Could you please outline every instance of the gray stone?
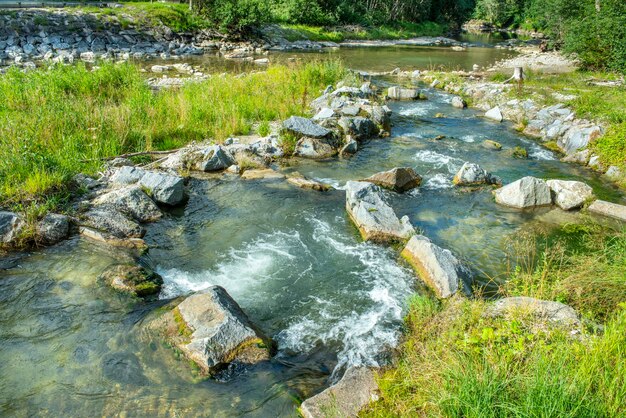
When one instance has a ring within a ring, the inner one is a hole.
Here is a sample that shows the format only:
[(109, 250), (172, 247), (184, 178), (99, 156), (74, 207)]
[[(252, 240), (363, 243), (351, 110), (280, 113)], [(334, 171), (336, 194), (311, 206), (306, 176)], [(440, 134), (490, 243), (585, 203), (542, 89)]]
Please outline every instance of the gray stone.
[(131, 166), (121, 166), (111, 177), (111, 182), (124, 185), (132, 184), (136, 183), (146, 174), (146, 170), (139, 168)]
[(482, 142), (482, 147), (487, 149), (499, 151), (502, 149), (502, 145), (499, 143), (495, 141), (487, 139)]
[(499, 189), (494, 191), (496, 203), (516, 208), (526, 208), (540, 206), (550, 205), (552, 201), (550, 189), (545, 181), (531, 176), (527, 176), (518, 180)]
[(405, 241), (416, 233), (407, 216), (399, 220), (393, 210), (383, 199), (382, 190), (377, 186), (371, 183), (367, 182), (348, 181), (346, 185), (346, 207), (349, 215), (365, 240), (380, 242), (384, 242)]
[(613, 203), (601, 200), (596, 200), (589, 206), (588, 210), (592, 213), (617, 219), (621, 221), (626, 222), (626, 206)]
[(57, 243), (67, 238), (69, 233), (69, 220), (67, 216), (60, 214), (49, 213), (38, 223), (37, 230), (38, 240), (45, 244), (50, 245)]
[(162, 277), (156, 273), (138, 265), (119, 264), (110, 267), (100, 275), (99, 279), (102, 280), (112, 287), (116, 289), (133, 295), (142, 297), (157, 294), (160, 292), (163, 281)]
[(422, 179), (411, 167), (398, 167), (391, 170), (375, 174), (362, 181), (365, 181), (373, 183), (381, 187), (401, 193), (417, 187), (421, 184)]
[(98, 206), (100, 205), (111, 206), (117, 210), (130, 216), (140, 222), (150, 222), (158, 220), (162, 215), (160, 210), (154, 202), (146, 194), (140, 187), (136, 185), (114, 190), (100, 196), (94, 200), (94, 204)]
[(344, 107), (340, 110), (341, 114), (345, 116), (351, 116), (353, 117), (358, 115), (360, 111), (360, 107), (355, 105), (351, 105), (353, 106), (348, 106)]
[(451, 251), (442, 248), (434, 244), (427, 238), (421, 235), (411, 237), (401, 254), (416, 271), (418, 275), (435, 293), (440, 298), (447, 298), (455, 294), (459, 289), (464, 281), (468, 281), (471, 275), (470, 271), (453, 255)]
[(621, 169), (619, 167), (615, 166), (609, 166), (606, 172), (605, 173), (606, 178), (613, 181), (619, 181), (624, 180), (625, 176)]
[(139, 181), (140, 185), (146, 190), (156, 202), (169, 205), (176, 205), (182, 203), (184, 199), (184, 182), (181, 177), (155, 172), (146, 172)]
[(186, 356), (197, 364), (204, 370), (212, 374), (227, 364), (234, 361), (249, 364), (270, 359), (272, 343), (249, 319), (239, 306), (222, 287), (213, 286), (198, 293), (191, 295), (178, 305), (176, 310), (190, 333), (186, 342), (180, 339), (175, 340), (177, 346)]
[(379, 389), (373, 371), (365, 367), (351, 367), (346, 370), (344, 375), (340, 381), (316, 395), (304, 401), (300, 407), (300, 412), (304, 418), (356, 417), (361, 409), (362, 409), (370, 403), (378, 400), (380, 396)]
[(453, 183), (458, 186), (468, 186), (484, 184), (491, 185), (501, 185), (502, 181), (499, 177), (495, 176), (483, 169), (478, 165), (473, 163), (465, 162), (461, 168), (453, 178)]
[(386, 106), (373, 105), (373, 106), (364, 107), (365, 111), (370, 114), (371, 120), (381, 129), (386, 131), (390, 131), (391, 127), (391, 110)]
[(4, 244), (13, 244), (18, 237), (21, 230), (24, 226), (23, 220), (16, 214), (12, 212), (0, 211), (0, 241)]
[(563, 158), (562, 161), (567, 162), (571, 162), (579, 164), (585, 165), (589, 162), (590, 156), (590, 151), (587, 149), (585, 149), (568, 155)]
[(321, 120), (331, 118), (335, 116), (335, 113), (333, 109), (329, 108), (322, 108), (313, 118), (313, 120)]
[(331, 131), (316, 124), (310, 120), (305, 118), (296, 116), (293, 116), (283, 122), (283, 127), (287, 130), (298, 136), (302, 136), (314, 138), (322, 138), (328, 136), (331, 132)]
[(408, 89), (402, 88), (398, 86), (393, 86), (388, 89), (387, 95), (390, 99), (395, 100), (417, 100), (420, 96), (420, 91), (417, 89)]
[(497, 301), (486, 311), (489, 315), (497, 317), (510, 315), (511, 313), (518, 312), (530, 314), (538, 319), (548, 321), (554, 324), (563, 325), (568, 327), (580, 325), (580, 320), (577, 314), (573, 308), (560, 302), (549, 301), (526, 297), (507, 297)]
[(99, 181), (92, 178), (81, 173), (80, 173), (76, 175), (75, 175), (73, 179), (76, 184), (80, 187), (84, 188), (88, 190), (91, 190), (97, 187), (101, 184)]
[(379, 130), (375, 123), (370, 119), (362, 117), (353, 117), (355, 118), (342, 117), (339, 121), (339, 126), (342, 128), (344, 135), (348, 135), (354, 139), (359, 140), (364, 140), (372, 137), (378, 135)]
[(200, 161), (195, 164), (197, 169), (205, 172), (223, 170), (234, 164), (235, 160), (226, 149), (219, 145), (215, 145), (207, 148), (202, 151), (202, 157)]
[(355, 154), (358, 150), (358, 142), (350, 138), (349, 138), (345, 144), (341, 149), (339, 153), (340, 157), (346, 157)]
[(342, 87), (337, 89), (330, 93), (332, 97), (333, 96), (339, 96), (356, 97), (360, 98), (365, 96), (364, 92), (360, 89), (355, 87), (344, 86)]
[(322, 139), (304, 137), (297, 142), (294, 153), (296, 155), (304, 158), (317, 159), (323, 159), (331, 157), (337, 154), (337, 150), (327, 142)]
[(503, 116), (498, 106), (495, 107), (487, 111), (484, 115), (485, 118), (500, 122), (503, 120)]
[(89, 227), (101, 232), (104, 232), (118, 238), (142, 238), (146, 231), (139, 225), (133, 221), (129, 220), (124, 214), (111, 208), (94, 208), (84, 214), (79, 225)]
[(462, 109), (467, 107), (467, 104), (464, 99), (463, 99), (459, 96), (454, 96), (452, 99), (451, 103), (453, 107)]
[(327, 191), (333, 188), (326, 184), (307, 178), (299, 173), (298, 172), (294, 172), (287, 177), (287, 181), (292, 184), (298, 187), (320, 191)]
[(552, 180), (548, 180), (546, 183), (551, 190), (553, 198), (553, 202), (562, 209), (569, 210), (579, 208), (587, 201), (593, 198), (593, 189), (585, 183), (578, 181)]

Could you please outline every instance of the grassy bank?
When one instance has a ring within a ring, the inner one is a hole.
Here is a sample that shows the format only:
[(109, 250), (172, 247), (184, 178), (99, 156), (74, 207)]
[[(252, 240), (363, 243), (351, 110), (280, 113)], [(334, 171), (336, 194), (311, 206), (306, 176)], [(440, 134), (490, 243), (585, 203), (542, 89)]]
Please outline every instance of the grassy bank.
[(536, 237), (521, 244), (519, 269), (504, 290), (507, 295), (523, 295), (562, 300), (578, 308), (585, 318), (603, 322), (604, 329), (595, 333), (591, 327), (574, 336), (568, 329), (547, 326), (523, 311), (515, 312), (512, 318), (496, 318), (487, 314), (489, 302), (459, 298), (441, 302), (423, 297), (412, 299), (407, 319), (407, 333), (397, 367), (384, 373), (379, 380), (383, 400), (371, 405), (362, 415), (368, 417), (408, 416), (453, 417), (615, 417), (626, 415), (626, 279), (626, 233), (605, 232), (595, 226), (569, 226), (556, 236)]
[(179, 147), (191, 141), (210, 139), (220, 141), (231, 135), (248, 134), (255, 123), (280, 119), (307, 112), (308, 102), (319, 94), (324, 87), (346, 76), (346, 69), (338, 61), (302, 65), (270, 67), (267, 71), (238, 77), (233, 75), (214, 77), (200, 83), (189, 84), (179, 89), (154, 92), (147, 86), (138, 68), (130, 64), (104, 64), (93, 73), (81, 64), (24, 73), (14, 68), (0, 78), (0, 201), (2, 206), (18, 210), (35, 205), (54, 206), (67, 189), (70, 179), (78, 172), (93, 174), (101, 168), (104, 158), (141, 150), (165, 150)]
[(341, 42), (345, 40), (391, 40), (406, 39), (423, 36), (441, 36), (448, 30), (446, 25), (433, 22), (414, 23), (406, 22), (400, 22), (394, 25), (368, 26), (342, 26), (328, 27), (304, 25), (293, 25), (285, 24), (281, 25), (284, 37), (290, 41), (304, 40), (321, 41)]
[[(511, 96), (524, 98), (528, 96), (540, 104), (547, 105), (563, 103), (575, 111), (577, 117), (597, 121), (606, 127), (606, 133), (590, 145), (590, 149), (599, 156), (601, 161), (606, 167), (613, 165), (620, 167), (626, 173), (626, 86), (601, 86), (590, 84), (594, 81), (613, 80), (619, 78), (617, 74), (583, 71), (577, 71), (572, 73), (558, 74), (544, 74), (528, 72), (522, 93), (511, 91)], [(570, 100), (561, 100), (555, 93), (576, 96)], [(507, 79), (509, 75), (497, 74), (491, 77), (497, 81)], [(624, 180), (622, 186), (626, 188), (626, 180)]]

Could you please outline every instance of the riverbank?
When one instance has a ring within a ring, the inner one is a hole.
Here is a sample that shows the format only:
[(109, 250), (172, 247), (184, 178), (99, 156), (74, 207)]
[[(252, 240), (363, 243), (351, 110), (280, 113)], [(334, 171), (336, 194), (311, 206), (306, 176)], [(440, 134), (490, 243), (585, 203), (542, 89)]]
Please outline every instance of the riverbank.
[[(626, 239), (623, 232), (608, 230), (596, 224), (567, 225), (549, 236), (524, 235), (510, 249), (516, 270), (500, 287), (500, 295), (506, 298), (495, 302), (457, 298), (441, 302), (419, 296), (412, 299), (407, 320), (407, 335), (401, 348), (398, 365), (381, 374), (378, 379), (381, 399), (359, 414), (364, 417), (405, 416), (499, 416), (512, 414), (522, 416), (622, 416), (626, 411), (623, 401), (626, 391), (626, 359), (623, 348), (626, 343), (625, 275)], [(532, 302), (532, 298), (558, 302)], [(559, 301), (576, 307), (575, 311)]]

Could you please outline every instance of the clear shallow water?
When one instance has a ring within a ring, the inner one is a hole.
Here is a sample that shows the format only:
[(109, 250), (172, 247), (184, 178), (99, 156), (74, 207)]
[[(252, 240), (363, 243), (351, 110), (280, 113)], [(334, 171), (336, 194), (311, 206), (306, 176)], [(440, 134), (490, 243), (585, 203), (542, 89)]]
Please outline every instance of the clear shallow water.
[[(386, 349), (398, 340), (405, 304), (415, 287), (414, 274), (398, 263), (395, 250), (361, 242), (345, 213), (345, 197), (342, 189), (325, 193), (297, 189), (282, 181), (241, 181), (230, 175), (191, 180), (189, 204), (150, 227), (146, 239), (152, 250), (141, 260), (159, 270), (166, 282), (161, 301), (143, 304), (117, 294), (96, 279), (106, 267), (125, 258), (124, 254), (86, 240), (76, 239), (22, 259), (15, 268), (0, 272), (0, 414), (8, 416), (109, 416), (124, 413), (129, 416), (294, 416), (299, 399), (319, 391), (346, 364), (384, 364)], [(484, 275), (499, 276), (505, 271), (503, 243), (524, 226), (571, 219), (554, 210), (519, 211), (496, 206), (488, 189), (470, 191), (452, 188), (449, 181), (464, 161), (476, 162), (509, 182), (525, 175), (586, 180), (600, 197), (619, 202), (623, 197), (589, 171), (557, 161), (551, 154), (506, 126), (477, 118), (473, 110), (457, 110), (449, 104), (450, 96), (428, 89), (429, 101), (390, 104), (394, 112), (393, 136), (368, 142), (351, 160), (296, 161), (284, 171), (296, 170), (341, 188), (347, 180), (358, 179), (397, 166), (411, 166), (424, 177), (424, 187), (405, 195), (386, 194), (398, 214), (407, 216), (435, 242), (454, 251)], [(250, 369), (226, 383), (194, 380), (186, 362), (176, 359), (172, 352), (144, 331), (150, 314), (171, 298), (215, 284), (224, 286), (257, 324), (278, 341), (279, 353), (272, 361)], [(506, 148), (525, 146), (535, 158), (517, 161), (500, 152), (484, 150), (480, 144), (486, 138), (497, 140)], [(447, 135), (445, 139), (434, 141), (436, 135)], [(447, 118), (433, 117), (441, 111)]]

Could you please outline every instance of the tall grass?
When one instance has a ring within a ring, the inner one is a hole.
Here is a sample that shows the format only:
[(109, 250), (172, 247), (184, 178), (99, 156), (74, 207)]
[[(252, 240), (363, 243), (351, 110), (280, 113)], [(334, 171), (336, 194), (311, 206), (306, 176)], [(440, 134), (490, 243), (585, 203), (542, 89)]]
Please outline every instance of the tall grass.
[(551, 300), (561, 300), (572, 305), (587, 318), (604, 324), (603, 332), (596, 334), (584, 328), (573, 336), (569, 329), (545, 325), (541, 320), (521, 310), (506, 318), (488, 315), (489, 302), (478, 299), (471, 300), (458, 297), (441, 302), (425, 297), (416, 297), (411, 301), (406, 321), (406, 336), (397, 365), (383, 373), (379, 379), (383, 400), (371, 405), (362, 415), (368, 417), (408, 416), (435, 417), (626, 417), (626, 277), (626, 233), (609, 231), (593, 224), (568, 225), (552, 235), (518, 237), (512, 249), (517, 267), (510, 281), (503, 289), (507, 295), (522, 295)]
[(24, 73), (14, 68), (0, 78), (0, 203), (5, 207), (24, 205), (56, 195), (77, 172), (94, 173), (102, 166), (102, 159), (134, 151), (172, 149), (196, 140), (212, 139), (220, 141), (229, 136), (248, 133), (254, 123), (269, 121), (307, 112), (307, 105), (325, 86), (346, 76), (346, 69), (338, 62), (327, 61), (302, 65), (270, 67), (266, 72), (239, 76), (229, 75), (213, 77), (203, 82), (187, 85), (179, 89), (154, 92), (147, 86), (138, 68), (130, 64), (104, 64), (94, 72), (80, 64)]

